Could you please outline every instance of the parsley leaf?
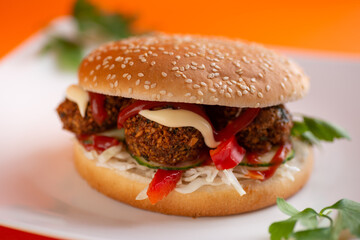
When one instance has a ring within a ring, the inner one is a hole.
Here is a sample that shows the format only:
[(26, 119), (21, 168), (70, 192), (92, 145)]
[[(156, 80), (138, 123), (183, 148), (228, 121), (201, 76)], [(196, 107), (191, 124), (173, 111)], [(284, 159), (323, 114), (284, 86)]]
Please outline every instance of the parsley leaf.
[[(332, 205), (324, 208), (318, 213), (313, 209), (307, 208), (300, 212), (290, 205), (284, 199), (278, 198), (277, 203), (280, 210), (291, 217), (283, 221), (275, 222), (270, 225), (269, 232), (271, 235), (271, 240), (292, 239), (302, 240), (309, 239), (320, 240), (325, 239), (336, 240), (344, 230), (349, 230), (351, 234), (360, 237), (360, 203), (355, 202), (347, 199), (343, 199)], [(326, 212), (331, 209), (338, 210), (337, 218), (334, 220), (327, 215)], [(318, 227), (319, 220), (323, 218), (329, 219), (329, 227)], [(295, 227), (298, 222), (306, 229), (299, 231), (294, 231)]]
[(41, 52), (44, 54), (52, 51), (55, 54), (58, 65), (61, 69), (66, 70), (76, 70), (80, 63), (82, 59), (83, 53), (83, 51), (79, 43), (75, 41), (57, 36), (52, 36), (49, 41), (43, 48)]
[(334, 209), (338, 210), (338, 216), (336, 224), (338, 228), (335, 234), (340, 234), (341, 229), (342, 230), (349, 229), (350, 232), (354, 235), (358, 237), (360, 237), (360, 203), (355, 202), (347, 199), (343, 199), (330, 206), (325, 208), (319, 213), (321, 213), (329, 209)]
[(343, 129), (335, 125), (320, 119), (318, 119), (306, 116), (303, 116), (303, 122), (298, 121), (294, 121), (293, 129), (292, 127), (291, 131), (291, 135), (297, 137), (306, 142), (310, 144), (318, 144), (321, 140), (326, 141), (330, 141), (331, 143), (334, 139), (338, 139), (345, 138), (350, 140), (349, 134)]
[(130, 26), (135, 19), (132, 17), (128, 17), (118, 14), (107, 14), (103, 12), (99, 9), (92, 5), (86, 0), (79, 0), (75, 3), (73, 11), (73, 15), (78, 25), (79, 31), (83, 33), (88, 31), (97, 32), (108, 35), (109, 38), (116, 39), (125, 38), (131, 36), (132, 32)]
[(72, 71), (77, 69), (83, 57), (84, 48), (91, 46), (98, 45), (105, 41), (114, 40), (131, 36), (133, 32), (131, 28), (134, 18), (125, 16), (118, 14), (108, 14), (100, 10), (86, 0), (77, 0), (74, 5), (73, 10), (73, 16), (77, 26), (77, 32), (73, 38), (71, 39), (60, 36), (51, 36), (48, 42), (41, 51), (41, 53), (53, 53), (55, 56), (59, 67), (64, 70), (70, 70)]

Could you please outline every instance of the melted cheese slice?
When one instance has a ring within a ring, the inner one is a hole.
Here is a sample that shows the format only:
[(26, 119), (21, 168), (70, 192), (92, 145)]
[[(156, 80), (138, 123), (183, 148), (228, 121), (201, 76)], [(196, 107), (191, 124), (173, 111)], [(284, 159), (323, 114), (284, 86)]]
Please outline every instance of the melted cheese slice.
[(159, 110), (143, 110), (138, 113), (148, 119), (155, 122), (168, 127), (193, 127), (197, 129), (202, 135), (204, 139), (206, 145), (210, 148), (215, 148), (221, 143), (215, 141), (212, 128), (209, 122), (205, 119), (199, 115), (193, 112), (186, 110), (181, 109), (177, 110), (171, 109), (163, 109)]
[(82, 117), (85, 117), (86, 110), (89, 100), (89, 96), (88, 92), (81, 88), (80, 86), (76, 85), (71, 85), (67, 88), (66, 93), (66, 98), (76, 103), (79, 109), (80, 113)]

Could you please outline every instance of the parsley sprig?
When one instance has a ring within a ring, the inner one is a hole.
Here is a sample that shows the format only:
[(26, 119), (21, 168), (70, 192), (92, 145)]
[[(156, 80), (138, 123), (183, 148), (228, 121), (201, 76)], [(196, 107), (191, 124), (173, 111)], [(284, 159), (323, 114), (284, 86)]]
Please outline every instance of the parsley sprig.
[(317, 144), (321, 141), (326, 141), (331, 142), (335, 139), (339, 139), (344, 138), (350, 140), (350, 136), (345, 130), (340, 127), (333, 124), (320, 119), (313, 118), (308, 116), (303, 116), (303, 121), (293, 121), (294, 125), (291, 131), (291, 136), (298, 137), (303, 140), (311, 144)]
[[(286, 220), (272, 223), (269, 228), (269, 232), (271, 236), (271, 240), (291, 239), (304, 240), (323, 240), (334, 240), (339, 239), (340, 234), (345, 230), (348, 230), (354, 236), (360, 237), (360, 203), (352, 201), (347, 199), (343, 199), (330, 206), (323, 208), (320, 212), (316, 212), (313, 208), (307, 208), (302, 211), (299, 211), (291, 205), (281, 198), (277, 198), (277, 205), (282, 212), (291, 217)], [(319, 227), (319, 222), (324, 219), (328, 220), (328, 227)], [(330, 210), (337, 210), (338, 213), (336, 218), (334, 219), (329, 216)], [(297, 223), (300, 223), (306, 230), (294, 231), (294, 230)]]
[(112, 14), (106, 13), (97, 8), (86, 0), (77, 0), (74, 5), (72, 15), (76, 23), (77, 27), (76, 35), (71, 38), (55, 35), (56, 36), (51, 36), (48, 42), (43, 48), (41, 53), (52, 53), (54, 54), (59, 67), (64, 70), (68, 70), (72, 71), (77, 69), (84, 55), (84, 50), (87, 46), (96, 45), (107, 41), (120, 39), (122, 38), (126, 38), (134, 34), (131, 26), (135, 18), (131, 16), (126, 16), (118, 14)]

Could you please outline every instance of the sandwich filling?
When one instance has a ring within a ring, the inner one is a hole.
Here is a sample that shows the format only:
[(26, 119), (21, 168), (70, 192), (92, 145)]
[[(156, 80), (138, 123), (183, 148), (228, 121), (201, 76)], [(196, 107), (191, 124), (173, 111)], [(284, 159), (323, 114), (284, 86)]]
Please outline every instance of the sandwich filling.
[[(164, 102), (149, 102), (119, 97), (109, 96), (84, 91), (78, 86), (71, 86), (67, 92), (67, 98), (59, 106), (57, 110), (65, 129), (74, 132), (86, 151), (92, 153), (96, 152), (100, 164), (112, 164), (117, 161), (122, 163), (127, 162), (136, 169), (148, 169), (148, 177), (152, 178), (149, 189), (145, 190), (151, 202), (155, 203), (169, 193), (172, 189), (184, 193), (190, 191), (181, 189), (191, 189), (195, 191), (202, 185), (232, 184), (241, 196), (244, 193), (238, 180), (245, 179), (265, 180), (282, 171), (277, 169), (287, 168), (286, 160), (293, 152), (290, 137), (291, 129), (293, 125), (290, 114), (284, 106), (280, 105), (264, 108), (240, 108), (220, 106)], [(122, 136), (109, 136), (109, 130), (117, 129), (123, 129)], [(127, 153), (126, 159), (131, 159), (132, 163), (118, 160)], [(268, 162), (264, 161), (264, 155), (273, 155)], [(191, 178), (191, 172), (198, 176)], [(186, 180), (193, 179), (185, 184)], [(108, 135), (103, 137), (105, 131)]]

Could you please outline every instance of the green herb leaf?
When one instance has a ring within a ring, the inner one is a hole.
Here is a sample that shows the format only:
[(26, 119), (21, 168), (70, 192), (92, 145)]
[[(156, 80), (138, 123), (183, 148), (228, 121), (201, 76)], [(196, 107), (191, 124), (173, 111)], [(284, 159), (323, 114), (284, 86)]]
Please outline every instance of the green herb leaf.
[(336, 224), (338, 228), (336, 233), (340, 234), (341, 229), (342, 230), (349, 229), (352, 234), (358, 237), (360, 237), (360, 203), (355, 202), (347, 199), (342, 199), (333, 205), (325, 208), (319, 213), (321, 213), (329, 209), (334, 209), (338, 210), (339, 214)]
[(101, 11), (86, 0), (78, 0), (75, 4), (73, 11), (73, 15), (77, 22), (79, 29), (83, 33), (87, 31), (96, 32), (101, 32), (102, 34), (106, 34), (111, 38), (116, 39), (125, 38), (131, 36), (132, 32), (130, 28), (131, 23), (135, 20), (131, 17), (126, 17), (122, 15), (118, 14), (107, 14)]
[(291, 132), (291, 136), (298, 137), (302, 140), (311, 144), (319, 144), (320, 140), (328, 141), (332, 141), (337, 138), (339, 139), (342, 138), (350, 139), (349, 134), (343, 129), (335, 125), (320, 119), (312, 118), (307, 116), (303, 116), (303, 122), (298, 121), (294, 121), (293, 129), (292, 127)]
[(319, 119), (312, 118), (308, 117), (304, 117), (304, 122), (307, 126), (309, 130), (313, 133), (313, 135), (317, 137), (318, 139), (328, 141), (332, 141), (336, 138), (343, 138), (350, 139), (350, 137), (347, 132), (343, 129), (339, 127)]
[(52, 52), (55, 54), (58, 65), (61, 69), (66, 70), (76, 70), (79, 65), (81, 61), (82, 57), (82, 50), (80, 44), (74, 41), (57, 36), (51, 38), (49, 42), (45, 45), (41, 51), (41, 53), (45, 53)]
[(299, 213), (299, 211), (291, 205), (288, 203), (282, 198), (277, 198), (277, 205), (280, 210), (285, 214), (291, 216), (293, 216)]
[[(271, 235), (271, 240), (290, 239), (305, 240), (309, 239), (320, 240), (325, 239), (334, 240), (338, 239), (341, 233), (345, 230), (349, 230), (351, 234), (360, 237), (360, 203), (345, 199), (343, 199), (331, 206), (323, 208), (319, 213), (309, 207), (300, 212), (295, 209), (294, 207), (287, 203), (282, 199), (276, 199), (280, 210), (286, 214), (291, 215), (287, 220), (276, 222), (270, 225), (269, 232)], [(339, 212), (335, 221), (324, 213), (330, 209), (334, 209)], [(318, 228), (318, 223), (321, 218), (327, 218), (329, 221), (329, 227), (324, 227)], [(305, 230), (299, 231), (294, 231), (297, 222), (300, 222), (305, 228)]]
[(331, 228), (320, 228), (316, 229), (302, 231), (299, 231), (292, 234), (291, 237), (292, 237), (297, 240), (331, 240), (333, 239), (331, 233)]

